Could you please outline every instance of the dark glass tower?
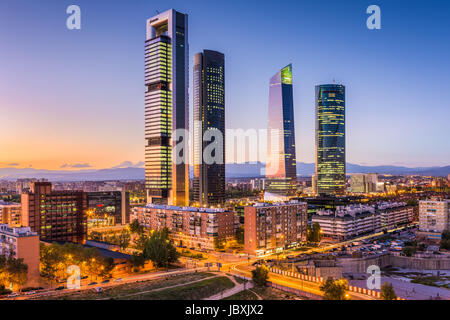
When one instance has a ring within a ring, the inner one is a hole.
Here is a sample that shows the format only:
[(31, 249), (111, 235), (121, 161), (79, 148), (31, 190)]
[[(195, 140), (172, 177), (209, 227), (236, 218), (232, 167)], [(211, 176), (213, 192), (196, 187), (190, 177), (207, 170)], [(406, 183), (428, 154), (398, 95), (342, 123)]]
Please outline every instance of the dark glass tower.
[(291, 196), (295, 195), (296, 180), (296, 160), (295, 137), (293, 97), (292, 74), (292, 65), (290, 64), (273, 76), (270, 81), (269, 98), (268, 133), (268, 138), (267, 143), (268, 149), (267, 156), (265, 198), (267, 200), (284, 200)]
[[(145, 177), (148, 203), (156, 203), (183, 206), (189, 205), (189, 172), (188, 161), (176, 162), (183, 153), (174, 154), (173, 149), (181, 140), (172, 139), (172, 133), (178, 129), (188, 129), (189, 120), (188, 81), (188, 16), (173, 10), (169, 10), (147, 20), (147, 39), (145, 43), (145, 84), (146, 88), (145, 99)], [(184, 151), (187, 157), (187, 146)]]
[(316, 164), (315, 171), (317, 179), (316, 194), (333, 195), (341, 195), (345, 193), (346, 184), (345, 179), (346, 175), (345, 168), (345, 86), (337, 84), (316, 85)]
[[(219, 52), (204, 49), (203, 53), (197, 53), (194, 57), (194, 131), (194, 201), (201, 206), (216, 206), (224, 203), (225, 199), (225, 89), (225, 66), (224, 55)], [(220, 154), (212, 154), (215, 159), (214, 163), (209, 163), (203, 156), (205, 151), (213, 143), (217, 144), (216, 149), (221, 150)], [(221, 135), (222, 138), (217, 140), (215, 137), (210, 139), (204, 133), (209, 130), (212, 134), (214, 129), (218, 131), (214, 136)]]

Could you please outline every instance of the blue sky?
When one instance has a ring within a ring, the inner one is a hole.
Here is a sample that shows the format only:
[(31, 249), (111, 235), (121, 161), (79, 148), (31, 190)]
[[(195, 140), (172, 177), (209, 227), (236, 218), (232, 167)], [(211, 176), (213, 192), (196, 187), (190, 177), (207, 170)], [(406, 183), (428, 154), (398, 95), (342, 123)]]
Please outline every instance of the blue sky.
[[(226, 58), (226, 124), (228, 128), (267, 128), (268, 86), (270, 77), (288, 63), (293, 63), (294, 99), (296, 130), (297, 160), (305, 162), (314, 162), (314, 85), (335, 81), (346, 85), (346, 123), (347, 161), (360, 164), (388, 164), (412, 166), (450, 165), (449, 119), (450, 115), (450, 1), (328, 1), (324, 0), (284, 1), (160, 1), (53, 0), (2, 0), (0, 4), (0, 112), (3, 121), (0, 130), (0, 168), (12, 163), (25, 167), (56, 169), (65, 164), (87, 164), (95, 168), (112, 167), (124, 161), (138, 162), (144, 160), (144, 47), (146, 18), (171, 8), (189, 14), (190, 67), (195, 53), (205, 49), (222, 51)], [(82, 30), (72, 32), (66, 28), (66, 7), (72, 4), (80, 5), (82, 13)], [(382, 30), (366, 29), (366, 8), (372, 4), (380, 5)], [(189, 83), (192, 87), (192, 69)]]

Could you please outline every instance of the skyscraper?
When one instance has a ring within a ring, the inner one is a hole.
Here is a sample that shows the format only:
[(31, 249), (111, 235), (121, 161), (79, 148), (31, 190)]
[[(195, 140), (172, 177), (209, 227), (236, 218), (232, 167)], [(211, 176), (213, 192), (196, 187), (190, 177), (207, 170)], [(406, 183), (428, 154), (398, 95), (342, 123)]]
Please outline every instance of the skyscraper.
[(290, 196), (295, 195), (296, 180), (296, 160), (295, 137), (293, 97), (292, 74), (292, 65), (290, 64), (278, 72), (270, 79), (269, 98), (268, 130), (267, 149), (266, 178), (265, 200), (285, 200)]
[(315, 171), (317, 179), (317, 194), (336, 195), (344, 194), (346, 189), (345, 148), (345, 86), (338, 84), (316, 85), (316, 162)]
[[(189, 202), (189, 172), (188, 161), (179, 161), (184, 157), (188, 159), (187, 137), (183, 138), (176, 137), (172, 138), (172, 134), (175, 130), (184, 129), (188, 130), (189, 117), (188, 84), (188, 16), (171, 9), (147, 20), (145, 50), (145, 84), (146, 88), (145, 99), (145, 173), (147, 196), (147, 203), (154, 203), (186, 206)], [(179, 144), (185, 143), (187, 147), (181, 150), (174, 149)]]
[[(194, 201), (201, 206), (213, 206), (222, 204), (225, 200), (225, 85), (225, 70), (224, 55), (219, 52), (204, 49), (203, 53), (197, 53), (194, 57), (194, 71), (193, 75), (194, 79)], [(208, 161), (203, 155), (208, 153), (208, 146), (215, 147), (215, 151), (211, 153), (213, 161)]]

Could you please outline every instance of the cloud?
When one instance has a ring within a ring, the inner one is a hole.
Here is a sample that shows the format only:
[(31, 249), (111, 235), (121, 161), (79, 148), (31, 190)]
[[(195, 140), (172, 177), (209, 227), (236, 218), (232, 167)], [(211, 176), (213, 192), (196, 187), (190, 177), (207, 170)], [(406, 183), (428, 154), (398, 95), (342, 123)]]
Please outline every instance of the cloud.
[(19, 166), (19, 163), (9, 163), (8, 166), (15, 167), (15, 166)]
[(76, 169), (85, 168), (90, 168), (93, 166), (87, 163), (71, 164), (73, 165), (69, 164), (66, 163), (61, 166), (61, 168), (78, 168)]
[(142, 161), (134, 163), (130, 161), (125, 161), (116, 166), (115, 166), (111, 168), (115, 168), (113, 169), (121, 168), (138, 167), (139, 168), (144, 166), (144, 162)]

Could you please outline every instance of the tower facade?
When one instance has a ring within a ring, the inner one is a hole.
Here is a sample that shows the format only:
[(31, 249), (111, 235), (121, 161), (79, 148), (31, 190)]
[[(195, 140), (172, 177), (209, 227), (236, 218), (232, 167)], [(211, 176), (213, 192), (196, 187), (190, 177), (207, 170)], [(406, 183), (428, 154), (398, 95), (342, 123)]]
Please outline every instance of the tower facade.
[(316, 135), (315, 139), (316, 149), (316, 162), (315, 171), (317, 179), (317, 193), (328, 195), (341, 195), (345, 193), (346, 186), (345, 149), (345, 86), (338, 84), (316, 85)]
[(278, 72), (270, 79), (269, 100), (268, 128), (266, 174), (265, 200), (286, 200), (290, 196), (294, 196), (296, 188), (296, 160), (295, 137), (294, 115), (293, 98), (292, 71), (292, 65), (290, 64)]
[[(201, 53), (197, 53), (194, 57), (194, 135), (194, 199), (195, 203), (201, 206), (216, 206), (224, 203), (225, 199), (225, 80), (225, 65), (224, 56), (221, 52), (205, 50)], [(211, 152), (213, 146), (215, 151)], [(208, 160), (208, 155), (212, 156)]]
[(147, 196), (147, 203), (153, 203), (185, 206), (189, 205), (189, 176), (187, 136), (182, 133), (189, 128), (188, 65), (189, 58), (188, 53), (188, 16), (171, 9), (147, 20), (145, 50), (145, 176)]

